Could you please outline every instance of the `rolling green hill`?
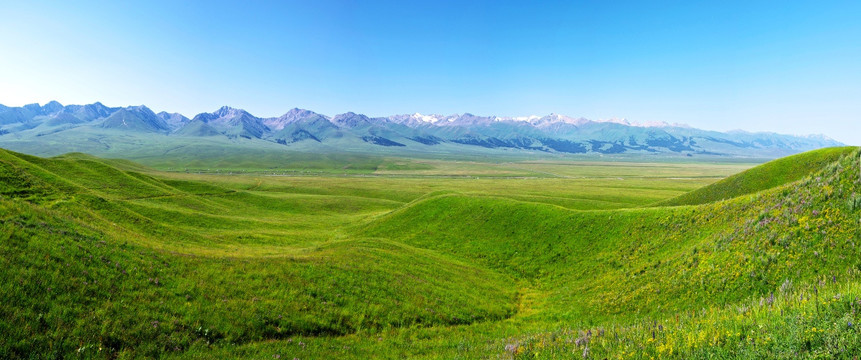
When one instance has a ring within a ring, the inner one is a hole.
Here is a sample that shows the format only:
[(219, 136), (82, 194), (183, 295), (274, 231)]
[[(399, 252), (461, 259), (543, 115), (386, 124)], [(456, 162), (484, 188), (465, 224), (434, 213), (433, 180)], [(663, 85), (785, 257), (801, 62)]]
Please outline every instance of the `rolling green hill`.
[[(396, 211), (368, 225), (360, 234), (367, 236), (386, 236), (404, 243), (468, 259), (518, 279), (528, 280), (547, 292), (546, 313), (567, 321), (597, 321), (614, 317), (657, 316), (706, 305), (730, 303), (775, 289), (786, 279), (809, 281), (826, 270), (833, 272), (861, 267), (861, 254), (855, 251), (851, 240), (859, 235), (856, 215), (846, 203), (856, 189), (858, 172), (850, 170), (857, 162), (857, 148), (842, 166), (833, 163), (815, 172), (813, 177), (767, 191), (754, 199), (740, 198), (727, 202), (696, 207), (631, 209), (610, 211), (572, 211), (545, 204), (520, 203), (504, 199), (449, 194), (427, 199)], [(773, 167), (770, 163), (753, 171), (761, 174)]]
[(665, 201), (656, 204), (660, 206), (689, 205), (703, 204), (754, 193), (792, 182), (819, 171), (825, 166), (854, 151), (856, 147), (837, 147), (816, 150), (781, 158), (732, 176), (710, 185)]
[(441, 190), (397, 193), (416, 186), (361, 190), (355, 185), (312, 189), (296, 180), (273, 186), (265, 179), (217, 177), (208, 182), (157, 172), (127, 161), (105, 160), (77, 153), (48, 159), (0, 150), (0, 316), (0, 357), (101, 357), (400, 358), (551, 358), (746, 357), (842, 357), (861, 351), (855, 320), (861, 263), (861, 184), (858, 148), (837, 148), (808, 153), (766, 164), (667, 202), (676, 205), (689, 201), (700, 205), (576, 211), (547, 202), (523, 201), (490, 192)]
[[(79, 156), (44, 159), (4, 151), (0, 154), (2, 261), (2, 324), (1, 357), (26, 357), (38, 348), (44, 355), (88, 352), (108, 356), (153, 356), (166, 351), (183, 351), (194, 345), (214, 342), (235, 343), (283, 338), (295, 335), (343, 334), (368, 329), (417, 324), (457, 324), (508, 317), (514, 310), (514, 293), (499, 275), (420, 249), (380, 239), (350, 239), (295, 246), (310, 236), (284, 230), (291, 219), (276, 219), (294, 212), (353, 212), (332, 206), (323, 199), (274, 199), (199, 183), (160, 180), (140, 173), (121, 170), (102, 161)], [(354, 205), (375, 209), (373, 198)], [(280, 205), (274, 210), (266, 203), (280, 200)], [(238, 211), (252, 216), (238, 218)]]

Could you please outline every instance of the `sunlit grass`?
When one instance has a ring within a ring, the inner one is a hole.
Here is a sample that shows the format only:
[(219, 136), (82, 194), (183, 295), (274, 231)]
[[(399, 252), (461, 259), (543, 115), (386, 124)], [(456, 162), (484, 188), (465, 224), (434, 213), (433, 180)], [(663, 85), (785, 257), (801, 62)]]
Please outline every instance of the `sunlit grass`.
[(344, 175), (296, 174), (274, 176), (261, 172), (228, 175), (154, 170), (132, 163), (77, 154), (47, 159), (0, 151), (0, 275), (1, 357), (47, 357), (76, 354), (86, 357), (139, 357), (171, 355), (182, 358), (244, 357), (281, 358), (550, 358), (747, 357), (838, 357), (860, 350), (853, 324), (858, 283), (861, 199), (857, 148), (805, 154), (819, 160), (799, 172), (763, 167), (734, 178), (791, 176), (730, 199), (709, 198), (698, 206), (645, 207), (709, 184), (751, 164), (514, 162), (487, 163), (416, 160), (384, 160), (368, 172)]

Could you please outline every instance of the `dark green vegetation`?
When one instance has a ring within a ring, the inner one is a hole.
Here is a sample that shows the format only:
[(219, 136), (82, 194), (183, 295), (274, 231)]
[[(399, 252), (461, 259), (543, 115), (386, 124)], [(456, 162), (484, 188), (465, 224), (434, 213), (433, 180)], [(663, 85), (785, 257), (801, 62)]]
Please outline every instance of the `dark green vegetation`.
[[(73, 154), (47, 159), (0, 150), (0, 316), (0, 357), (142, 357), (146, 356), (284, 358), (565, 358), (848, 357), (861, 351), (855, 314), (861, 289), (858, 274), (861, 269), (861, 173), (858, 148), (838, 148), (809, 153), (757, 167), (690, 193), (742, 167), (724, 164), (567, 163), (527, 162), (496, 164), (391, 160), (362, 177), (164, 174), (127, 162)], [(670, 203), (696, 206), (645, 207), (668, 198)]]

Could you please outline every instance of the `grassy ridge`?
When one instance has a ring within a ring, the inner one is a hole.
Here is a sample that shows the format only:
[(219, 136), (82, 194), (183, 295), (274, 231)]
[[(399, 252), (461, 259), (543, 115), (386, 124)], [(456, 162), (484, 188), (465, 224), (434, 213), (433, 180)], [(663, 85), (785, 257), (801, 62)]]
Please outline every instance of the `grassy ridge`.
[[(212, 343), (236, 344), (298, 335), (344, 334), (366, 329), (423, 324), (468, 323), (472, 321), (503, 318), (512, 314), (512, 294), (505, 291), (504, 280), (487, 272), (422, 251), (388, 243), (369, 240), (338, 243), (291, 258), (248, 259), (177, 257), (126, 244), (113, 245), (111, 239), (56, 219), (56, 214), (42, 213), (25, 205), (3, 201), (2, 209), (20, 215), (3, 218), (3, 279), (2, 304), (4, 340), (0, 341), (3, 357), (21, 357), (38, 348), (67, 354), (80, 350), (100, 355), (150, 356)], [(411, 264), (408, 272), (403, 265), (405, 261)]]
[(793, 182), (818, 171), (842, 157), (855, 151), (856, 147), (838, 147), (821, 149), (777, 159), (696, 190), (665, 201), (658, 202), (656, 206), (695, 205), (718, 201), (749, 194)]

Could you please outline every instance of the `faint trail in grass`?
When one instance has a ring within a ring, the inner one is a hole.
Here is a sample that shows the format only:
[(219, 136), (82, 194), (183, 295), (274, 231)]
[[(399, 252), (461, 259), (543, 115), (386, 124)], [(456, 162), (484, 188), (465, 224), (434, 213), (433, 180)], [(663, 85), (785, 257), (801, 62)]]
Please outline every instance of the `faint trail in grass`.
[(538, 311), (536, 305), (544, 300), (547, 296), (545, 292), (528, 287), (522, 287), (518, 292), (517, 312), (516, 316), (521, 317), (526, 317), (534, 314)]
[(238, 192), (234, 190), (227, 190), (229, 191), (214, 193), (204, 193), (192, 194), (182, 193), (176, 194), (158, 195), (135, 197), (123, 198), (120, 200), (138, 200), (153, 199), (166, 198), (189, 197), (195, 197), (220, 196)]
[(548, 175), (552, 177), (559, 178), (574, 178), (574, 177), (563, 175), (558, 174), (545, 171), (524, 168), (513, 166), (505, 166), (508, 168), (523, 171), (532, 173), (536, 173)]
[(247, 191), (253, 191), (258, 188), (262, 185), (262, 180), (258, 181), (255, 185), (247, 189)]

